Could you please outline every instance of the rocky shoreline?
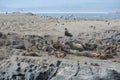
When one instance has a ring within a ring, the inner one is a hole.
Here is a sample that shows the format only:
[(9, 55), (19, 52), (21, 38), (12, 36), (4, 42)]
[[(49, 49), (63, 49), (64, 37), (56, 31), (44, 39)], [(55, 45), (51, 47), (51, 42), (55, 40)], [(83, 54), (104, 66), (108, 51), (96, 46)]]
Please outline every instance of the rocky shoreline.
[[(7, 68), (2, 71), (0, 68), (1, 72), (1, 76), (0, 80), (10, 80), (14, 79), (21, 80), (26, 80), (24, 79), (33, 80), (70, 80), (68, 79), (77, 80), (81, 79), (88, 80), (102, 80), (119, 80), (120, 78), (120, 74), (116, 71), (102, 68), (98, 67), (101, 66), (97, 63), (92, 63), (89, 65), (88, 66), (86, 61), (84, 64), (80, 64), (79, 61), (74, 62), (74, 64), (70, 61), (68, 61), (52, 60), (54, 63), (44, 63), (44, 61), (40, 62), (39, 64), (35, 64), (33, 65), (26, 62), (24, 60), (17, 60), (17, 58), (19, 59), (19, 57), (26, 56), (24, 59), (27, 61), (27, 56), (36, 57), (40, 57), (44, 56), (42, 54), (50, 56), (54, 55), (55, 57), (60, 58), (64, 58), (70, 54), (74, 55), (79, 56), (93, 57), (103, 59), (115, 58), (115, 56), (118, 56), (120, 48), (120, 44), (118, 34), (119, 36), (119, 31), (116, 31), (110, 30), (109, 33), (110, 34), (106, 33), (108, 36), (109, 34), (113, 37), (111, 38), (106, 38), (98, 40), (95, 43), (96, 38), (88, 39), (90, 38), (85, 38), (86, 40), (86, 42), (84, 41), (84, 37), (79, 35), (78, 39), (74, 39), (70, 38), (64, 39), (62, 37), (56, 41), (52, 39), (50, 35), (41, 36), (33, 35), (24, 35), (24, 36), (16, 34), (17, 33), (7, 33), (9, 34), (0, 33), (0, 46), (1, 48), (5, 48), (5, 52), (7, 49), (7, 56), (4, 56), (0, 58), (4, 60), (5, 60), (4, 57), (8, 57), (14, 55), (18, 55), (16, 58), (16, 60), (10, 61), (10, 63), (7, 62), (7, 63), (8, 64), (3, 66)], [(34, 61), (34, 59), (32, 59), (28, 62)], [(86, 36), (90, 35), (92, 36), (94, 35), (89, 34)], [(6, 63), (0, 63), (2, 64), (0, 65), (4, 64)], [(81, 74), (81, 72), (83, 73), (84, 71), (84, 74)], [(99, 34), (99, 36), (101, 35), (103, 34)], [(0, 66), (1, 67), (3, 68), (4, 67)], [(27, 66), (22, 66), (25, 65)], [(12, 68), (13, 70), (10, 69)], [(62, 73), (61, 71), (62, 69)]]
[[(100, 67), (96, 65), (83, 64), (79, 63), (79, 61), (74, 62), (76, 61), (66, 60), (56, 60), (49, 58), (43, 57), (45, 58), (38, 58), (28, 57), (16, 56), (12, 56), (10, 60), (5, 61), (0, 67), (0, 69), (4, 71), (5, 68), (7, 68), (6, 71), (7, 72), (1, 72), (0, 75), (1, 75), (0, 78), (2, 80), (34, 80), (72, 80), (81, 80), (79, 79), (86, 80), (118, 80), (120, 79), (120, 73), (119, 73), (114, 70), (109, 69)], [(4, 67), (2, 67), (3, 65)]]
[[(66, 21), (64, 19), (60, 19), (59, 23), (57, 22), (56, 28), (50, 26), (55, 24), (56, 20), (57, 19), (45, 18), (37, 17), (36, 15), (18, 14), (7, 14), (5, 18), (0, 20), (1, 24), (0, 41), (0, 80), (119, 80), (120, 78), (120, 67), (119, 69), (120, 63), (120, 31), (119, 27), (114, 27), (112, 21), (110, 23), (107, 21), (103, 22), (106, 24), (106, 22), (108, 27), (104, 29), (99, 30), (97, 26), (91, 25), (85, 29), (85, 32), (81, 31), (74, 33), (74, 29), (72, 32), (71, 29), (73, 27), (66, 27), (66, 24), (74, 24), (78, 25), (76, 19), (73, 23), (71, 19)], [(41, 20), (41, 22), (38, 27), (43, 29), (42, 30), (41, 35), (34, 34), (35, 31), (30, 31), (30, 33), (24, 34), (29, 29), (33, 27), (26, 27), (26, 31), (20, 32), (15, 25), (19, 27), (18, 28), (22, 28), (28, 25), (35, 26), (36, 24), (38, 25), (37, 21)], [(64, 33), (64, 28), (68, 28), (68, 29), (71, 33), (74, 36), (66, 36)], [(24, 24), (24, 22), (27, 22), (27, 19), (29, 20), (33, 18), (37, 22), (28, 23)], [(44, 30), (44, 27), (39, 26), (43, 26), (43, 22), (46, 30), (49, 25), (50, 29), (48, 28), (49, 31)], [(10, 21), (6, 18), (11, 17), (11, 15), (15, 17), (16, 18), (11, 18), (11, 20)], [(24, 16), (28, 17), (25, 19), (20, 18)], [(23, 25), (18, 26), (18, 23), (22, 23)], [(10, 31), (4, 32), (7, 30), (7, 26)], [(81, 22), (78, 24), (81, 24), (86, 25)], [(6, 30), (4, 30), (4, 25), (6, 28)], [(59, 32), (59, 29), (63, 31)], [(7, 22), (2, 22), (5, 20)], [(14, 22), (10, 22), (13, 20), (14, 20)], [(13, 30), (13, 26), (14, 28), (16, 30)], [(98, 21), (98, 23), (102, 23), (100, 22)], [(64, 24), (60, 23), (64, 22)], [(80, 30), (83, 28), (79, 28)], [(54, 32), (53, 36), (52, 32)], [(12, 28), (9, 27), (12, 26)], [(7, 23), (12, 23), (10, 24)]]

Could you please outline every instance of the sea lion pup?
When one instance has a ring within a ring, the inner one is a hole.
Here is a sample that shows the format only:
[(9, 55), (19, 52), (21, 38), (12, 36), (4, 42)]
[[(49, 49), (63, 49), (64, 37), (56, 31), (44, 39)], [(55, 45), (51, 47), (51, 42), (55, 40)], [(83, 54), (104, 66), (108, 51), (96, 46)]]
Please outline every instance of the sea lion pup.
[(71, 47), (63, 42), (61, 44), (61, 50), (65, 52), (67, 52), (68, 48), (69, 50), (70, 48)]
[(107, 48), (103, 50), (104, 51), (100, 54), (99, 58), (102, 59), (114, 58), (113, 53), (115, 53), (115, 52), (117, 48), (117, 46), (112, 44), (113, 43), (110, 43)]
[(23, 56), (39, 56), (37, 53), (33, 52), (28, 52), (30, 53), (27, 53)]
[(110, 43), (106, 49), (104, 51), (105, 54), (112, 54), (110, 55), (114, 54), (115, 56), (116, 53), (117, 47), (118, 46), (113, 44), (113, 43)]
[(56, 50), (56, 55), (54, 55), (58, 58), (64, 58), (65, 56), (65, 54), (61, 52), (57, 51)]
[(61, 45), (60, 41), (58, 39), (54, 44), (53, 42), (53, 47), (58, 50), (60, 49)]
[(65, 36), (69, 37), (73, 37), (74, 36), (70, 33), (69, 32), (66, 27), (65, 30), (65, 34), (64, 32)]
[(23, 52), (19, 55), (24, 56), (41, 56), (39, 55), (35, 52)]
[(96, 47), (96, 51), (100, 56), (101, 54), (102, 53), (103, 53), (104, 46), (102, 42), (103, 41), (99, 41), (101, 40), (96, 39), (97, 49)]
[(111, 61), (120, 63), (120, 59), (114, 59)]
[(57, 51), (54, 52), (54, 56), (58, 58), (64, 58), (66, 56), (64, 52), (60, 51), (55, 50)]
[(52, 46), (54, 45), (53, 40), (49, 40), (51, 41), (47, 42), (47, 45), (45, 42), (45, 46), (44, 44), (42, 48), (43, 51), (47, 51), (49, 53), (53, 50), (54, 50), (56, 49)]
[(37, 49), (37, 45), (34, 43), (36, 42), (32, 43), (31, 47), (29, 47), (27, 51), (30, 52), (35, 52)]
[(117, 50), (115, 51), (120, 52), (120, 45), (118, 43), (117, 48)]
[(103, 59), (114, 58), (113, 55), (109, 54), (101, 53), (101, 56), (100, 54), (99, 59)]

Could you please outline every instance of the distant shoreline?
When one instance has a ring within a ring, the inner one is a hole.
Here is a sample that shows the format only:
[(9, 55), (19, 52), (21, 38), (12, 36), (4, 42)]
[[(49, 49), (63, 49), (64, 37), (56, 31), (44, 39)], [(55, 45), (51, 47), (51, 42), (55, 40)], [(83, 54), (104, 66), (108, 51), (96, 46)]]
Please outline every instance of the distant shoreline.
[(69, 18), (84, 19), (120, 19), (120, 14), (113, 13), (101, 12), (41, 12), (37, 13), (31, 12), (5, 12), (1, 13), (0, 11), (0, 14), (23, 14), (36, 15), (42, 17), (40, 16), (45, 17), (60, 18)]
[[(53, 14), (60, 13), (64, 13), (62, 14), (67, 13), (65, 14), (74, 13), (79, 13), (77, 14), (82, 13), (89, 14), (87, 13), (91, 14), (95, 14), (97, 13), (100, 14), (98, 13), (105, 14), (114, 14), (119, 11), (113, 12), (104, 12), (106, 11), (100, 12), (91, 11), (87, 12), (69, 12), (71, 11), (67, 12), (36, 12), (32, 11), (34, 12), (24, 11), (17, 11), (13, 12), (8, 12), (9, 13), (17, 13), (15, 12), (24, 13), (32, 13), (36, 14), (45, 13), (53, 13), (51, 14), (55, 13)], [(5, 13), (8, 11), (4, 12), (6, 11), (2, 12), (0, 12), (1, 13)]]

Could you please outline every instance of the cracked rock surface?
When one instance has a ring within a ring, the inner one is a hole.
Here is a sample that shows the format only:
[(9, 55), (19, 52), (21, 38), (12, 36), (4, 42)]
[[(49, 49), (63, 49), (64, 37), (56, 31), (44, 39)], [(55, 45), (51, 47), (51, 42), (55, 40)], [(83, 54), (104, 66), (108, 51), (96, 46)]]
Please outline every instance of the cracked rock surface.
[(120, 73), (114, 70), (105, 68), (99, 66), (95, 66), (84, 64), (79, 63), (79, 61), (59, 60), (49, 59), (45, 58), (29, 59), (32, 57), (28, 58), (15, 56), (13, 56), (8, 60), (3, 63), (7, 65), (1, 65), (0, 68), (0, 80), (120, 80)]

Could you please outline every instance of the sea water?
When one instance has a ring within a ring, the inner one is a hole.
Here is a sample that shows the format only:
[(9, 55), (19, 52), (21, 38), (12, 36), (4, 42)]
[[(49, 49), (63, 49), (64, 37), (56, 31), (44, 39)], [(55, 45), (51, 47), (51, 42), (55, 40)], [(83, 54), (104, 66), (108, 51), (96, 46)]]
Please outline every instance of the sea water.
[(50, 16), (56, 18), (64, 17), (65, 18), (71, 18), (69, 17), (73, 18), (77, 18), (90, 19), (107, 19), (105, 18), (112, 19), (120, 19), (120, 14), (110, 13), (37, 13), (37, 15), (42, 16)]

